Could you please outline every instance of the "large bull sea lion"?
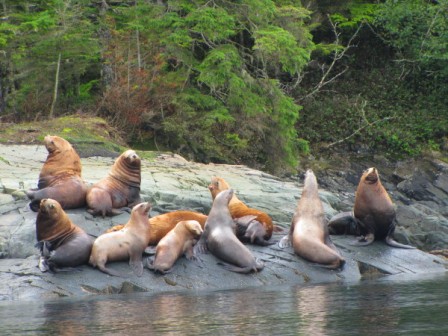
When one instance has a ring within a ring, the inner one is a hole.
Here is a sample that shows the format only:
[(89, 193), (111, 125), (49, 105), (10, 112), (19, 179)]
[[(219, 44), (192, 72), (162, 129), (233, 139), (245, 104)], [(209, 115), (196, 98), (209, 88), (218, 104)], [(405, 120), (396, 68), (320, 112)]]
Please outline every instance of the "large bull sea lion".
[(41, 199), (51, 198), (59, 202), (63, 209), (69, 209), (83, 207), (86, 202), (86, 198), (87, 186), (81, 177), (82, 168), (80, 158), (77, 153), (68, 141), (60, 137), (47, 135), (44, 139), (44, 143), (48, 153), (48, 155), (39, 175), (38, 188), (29, 190), (26, 193), (31, 202), (29, 207), (34, 211), (38, 211)]
[(96, 239), (93, 245), (89, 261), (89, 264), (110, 275), (119, 276), (123, 276), (120, 273), (110, 269), (105, 266), (107, 262), (114, 261), (124, 261), (129, 259), (129, 263), (133, 271), (137, 276), (141, 276), (143, 272), (142, 253), (148, 245), (149, 237), (147, 228), (148, 222), (148, 214), (151, 207), (151, 203), (141, 203), (133, 207), (131, 217), (122, 230), (108, 233), (101, 235)]
[(297, 205), (291, 225), (289, 234), (280, 240), (279, 246), (283, 248), (292, 244), (295, 253), (305, 259), (325, 266), (329, 268), (335, 269), (344, 265), (345, 261), (332, 242), (329, 233), (324, 213), (324, 209), (318, 193), (318, 183), (313, 171), (310, 169), (306, 171), (304, 185), (301, 197)]
[(36, 220), (36, 236), (41, 253), (39, 264), (39, 268), (44, 272), (48, 270), (56, 271), (60, 268), (65, 267), (75, 267), (83, 264), (87, 264), (91, 251), (94, 240), (92, 236), (88, 235), (85, 231), (73, 223), (57, 201), (52, 199), (44, 199), (40, 201), (40, 205)]
[(251, 252), (235, 235), (235, 223), (232, 219), (228, 205), (232, 198), (234, 193), (232, 189), (228, 189), (219, 193), (215, 198), (206, 222), (203, 234), (194, 249), (195, 253), (201, 252), (208, 250), (219, 259), (225, 262), (223, 264), (225, 268), (231, 271), (241, 273), (248, 273), (254, 271), (260, 271), (264, 268), (264, 264), (253, 256)]
[(178, 258), (185, 254), (188, 260), (194, 259), (194, 255), (193, 248), (200, 237), (203, 231), (200, 223), (194, 220), (179, 221), (174, 228), (165, 236), (161, 239), (156, 248), (156, 252), (153, 260), (147, 259), (147, 267), (151, 270), (165, 274), (169, 272)]
[[(159, 215), (149, 218), (148, 223), (149, 236), (150, 238), (148, 245), (151, 246), (157, 245), (162, 238), (175, 227), (178, 222), (182, 221), (186, 221), (193, 220), (198, 221), (202, 229), (204, 228), (207, 216), (201, 213), (193, 211), (185, 210), (178, 210)], [(106, 230), (106, 233), (121, 230), (125, 225), (116, 225)]]
[(330, 219), (329, 224), (330, 232), (338, 234), (339, 233), (357, 234), (361, 235), (355, 245), (369, 245), (375, 240), (380, 240), (384, 239), (388, 245), (395, 247), (412, 249), (414, 247), (396, 242), (392, 237), (395, 230), (395, 225), (396, 209), (389, 195), (381, 183), (379, 176), (378, 171), (374, 166), (364, 171), (362, 175), (356, 191), (353, 212), (345, 212), (337, 215)]
[[(245, 203), (238, 199), (234, 194), (229, 204), (230, 213), (236, 224), (236, 234), (238, 238), (244, 242), (249, 242), (264, 246), (270, 245), (276, 243), (267, 241), (271, 238), (274, 227), (271, 217), (269, 215), (262, 211), (248, 207)], [(229, 185), (222, 177), (213, 177), (209, 186), (210, 191), (213, 199), (222, 191), (230, 189)]]
[(141, 160), (134, 150), (127, 150), (118, 157), (111, 168), (109, 175), (93, 185), (87, 192), (87, 198), (88, 212), (94, 215), (111, 216), (120, 214), (123, 207), (131, 208), (135, 205), (141, 202), (140, 194), (141, 174)]

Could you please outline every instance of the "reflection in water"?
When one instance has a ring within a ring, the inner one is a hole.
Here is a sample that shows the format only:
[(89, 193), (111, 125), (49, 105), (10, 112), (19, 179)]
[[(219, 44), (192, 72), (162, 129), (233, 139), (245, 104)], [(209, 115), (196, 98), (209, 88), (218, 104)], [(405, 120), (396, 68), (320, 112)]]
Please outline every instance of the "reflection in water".
[(214, 292), (194, 292), (153, 294), (143, 293), (128, 295), (96, 296), (80, 299), (65, 299), (42, 302), (38, 301), (29, 303), (11, 302), (0, 302), (0, 335), (93, 335), (98, 334), (153, 335), (314, 335), (381, 335), (385, 334), (430, 335), (448, 334), (448, 327), (445, 322), (448, 308), (448, 276), (425, 281), (403, 282), (380, 281), (364, 282), (354, 285), (324, 285), (246, 289)]

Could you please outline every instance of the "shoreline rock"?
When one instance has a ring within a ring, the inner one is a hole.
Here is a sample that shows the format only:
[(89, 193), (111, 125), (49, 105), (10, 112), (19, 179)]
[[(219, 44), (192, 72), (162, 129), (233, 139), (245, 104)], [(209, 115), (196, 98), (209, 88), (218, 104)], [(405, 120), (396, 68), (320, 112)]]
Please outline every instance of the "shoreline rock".
[[(81, 271), (71, 271), (54, 274), (41, 272), (37, 267), (38, 252), (35, 246), (35, 213), (30, 210), (23, 191), (36, 186), (39, 173), (47, 153), (43, 146), (28, 146), (24, 145), (0, 146), (0, 209), (0, 279), (0, 300), (31, 300), (46, 298), (146, 291), (158, 291), (244, 288), (250, 286), (358, 281), (368, 276), (375, 276), (438, 273), (447, 271), (448, 263), (444, 258), (426, 253), (420, 250), (406, 250), (390, 248), (382, 242), (377, 242), (367, 247), (356, 247), (349, 245), (354, 237), (332, 236), (333, 240), (348, 262), (342, 271), (332, 271), (309, 263), (296, 256), (291, 249), (282, 250), (276, 245), (265, 247), (247, 245), (254, 254), (265, 262), (266, 268), (259, 273), (244, 275), (232, 273), (219, 266), (215, 257), (208, 254), (201, 256), (202, 262), (192, 262), (182, 258), (176, 263), (172, 273), (164, 276), (154, 274), (146, 269), (142, 278), (133, 276), (127, 263), (110, 263), (110, 267), (130, 275), (126, 278), (111, 277), (89, 266), (80, 267)], [(223, 176), (236, 191), (238, 197), (250, 206), (263, 210), (270, 214), (276, 224), (284, 229), (284, 233), (273, 236), (276, 241), (286, 234), (302, 189), (302, 179), (295, 181), (283, 179), (243, 166), (194, 163), (176, 155), (162, 154), (153, 161), (143, 160), (141, 194), (144, 200), (152, 202), (151, 216), (179, 209), (195, 210), (207, 214), (211, 206), (211, 197), (207, 187), (212, 176)], [(428, 243), (436, 233), (448, 234), (448, 225), (442, 230), (447, 220), (442, 212), (437, 212), (437, 208), (428, 203), (428, 197), (423, 197), (421, 202), (413, 199), (408, 204), (402, 203), (400, 190), (386, 177), (387, 188), (398, 207), (399, 224), (396, 237), (404, 243), (416, 243), (419, 248), (429, 246), (433, 249), (447, 248), (442, 241)], [(356, 171), (349, 169), (342, 171), (327, 171), (316, 174), (320, 185), (320, 194), (327, 218), (352, 207), (355, 189), (357, 184)], [(93, 217), (83, 209), (67, 210), (72, 221), (93, 235), (99, 235), (111, 226), (125, 223), (129, 216), (128, 212), (112, 218)], [(84, 179), (91, 184), (106, 175), (114, 159), (110, 157), (88, 157), (82, 159)], [(434, 174), (435, 187), (426, 192), (432, 193), (430, 202), (439, 201), (434, 190), (442, 190), (445, 176)], [(422, 231), (421, 235), (413, 233), (415, 228)], [(408, 177), (399, 182), (409, 181)], [(444, 198), (439, 203), (443, 205)]]

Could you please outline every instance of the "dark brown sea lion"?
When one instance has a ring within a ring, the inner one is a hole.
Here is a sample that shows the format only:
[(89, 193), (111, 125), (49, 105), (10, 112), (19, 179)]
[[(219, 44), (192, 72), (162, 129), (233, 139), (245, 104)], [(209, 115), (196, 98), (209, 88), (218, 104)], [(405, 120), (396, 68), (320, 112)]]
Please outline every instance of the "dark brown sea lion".
[(251, 252), (235, 235), (235, 223), (230, 215), (229, 205), (234, 193), (232, 189), (228, 189), (221, 192), (216, 196), (206, 222), (204, 230), (200, 240), (195, 247), (195, 253), (202, 252), (206, 250), (210, 251), (216, 257), (225, 262), (223, 264), (225, 268), (231, 271), (241, 273), (248, 273), (254, 271), (260, 271), (264, 268), (264, 264), (253, 256)]
[[(267, 241), (271, 238), (274, 227), (271, 217), (269, 215), (262, 211), (248, 207), (245, 203), (238, 199), (234, 194), (229, 204), (230, 213), (236, 224), (236, 234), (238, 238), (244, 242), (249, 242), (260, 245), (265, 246), (276, 243)], [(229, 185), (222, 177), (213, 177), (209, 186), (209, 187), (213, 200), (221, 191), (230, 189)]]
[(82, 229), (73, 223), (57, 201), (52, 199), (44, 199), (40, 201), (40, 205), (36, 221), (36, 236), (41, 253), (39, 264), (39, 268), (44, 272), (48, 270), (55, 271), (63, 267), (75, 267), (83, 264), (87, 264), (91, 251), (94, 239), (93, 237), (89, 235)]
[[(194, 220), (199, 222), (203, 230), (207, 217), (207, 216), (201, 213), (193, 211), (185, 210), (178, 210), (175, 211), (159, 215), (153, 217), (148, 220), (148, 227), (150, 240), (148, 245), (151, 246), (157, 245), (162, 238), (175, 227), (178, 222), (183, 221)], [(122, 229), (124, 225), (117, 225), (108, 229), (105, 233), (110, 232), (117, 231)]]
[(39, 175), (38, 188), (29, 190), (26, 193), (31, 202), (29, 207), (34, 211), (38, 211), (41, 199), (51, 198), (59, 202), (63, 209), (69, 209), (83, 207), (86, 202), (86, 198), (87, 186), (81, 177), (82, 166), (79, 156), (68, 141), (60, 137), (47, 135), (44, 139), (44, 143), (48, 153), (48, 155)]
[(304, 186), (301, 197), (297, 205), (291, 225), (289, 234), (280, 240), (279, 246), (283, 248), (292, 244), (295, 253), (305, 259), (325, 266), (334, 269), (339, 268), (344, 265), (345, 261), (331, 240), (325, 218), (323, 206), (318, 193), (318, 185), (316, 177), (311, 169), (307, 169), (305, 176)]
[(133, 271), (137, 276), (141, 276), (143, 272), (142, 253), (148, 245), (149, 237), (147, 228), (148, 222), (148, 214), (151, 207), (151, 203), (141, 203), (133, 207), (131, 217), (122, 230), (108, 233), (99, 236), (94, 242), (89, 260), (89, 264), (110, 275), (119, 276), (123, 275), (106, 267), (106, 263), (112, 261), (124, 261), (129, 259), (129, 263)]
[(179, 221), (174, 228), (163, 237), (157, 245), (154, 260), (147, 259), (147, 267), (152, 270), (164, 274), (169, 272), (178, 258), (185, 254), (186, 258), (190, 260), (194, 258), (193, 248), (200, 237), (203, 231), (200, 223), (194, 220)]
[(141, 174), (141, 160), (134, 150), (127, 150), (118, 157), (111, 168), (109, 175), (93, 185), (87, 192), (87, 198), (88, 212), (93, 215), (112, 216), (122, 213), (121, 209), (126, 207), (131, 208), (135, 205), (141, 202), (140, 194)]
[(396, 209), (389, 195), (381, 183), (377, 169), (372, 167), (364, 171), (357, 188), (355, 196), (355, 202), (353, 212), (347, 212), (339, 214), (330, 219), (329, 224), (330, 232), (339, 233), (345, 233), (361, 235), (356, 245), (369, 245), (375, 240), (380, 240), (384, 239), (388, 245), (395, 247), (412, 249), (414, 247), (396, 242), (392, 237), (395, 230), (395, 225)]

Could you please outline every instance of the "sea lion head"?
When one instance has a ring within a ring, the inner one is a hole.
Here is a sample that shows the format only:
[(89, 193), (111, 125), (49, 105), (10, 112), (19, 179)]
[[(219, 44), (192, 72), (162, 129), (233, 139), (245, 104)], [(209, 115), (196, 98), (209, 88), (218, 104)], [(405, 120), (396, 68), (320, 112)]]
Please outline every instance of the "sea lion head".
[(134, 150), (127, 150), (118, 157), (115, 162), (111, 169), (110, 174), (113, 177), (129, 186), (140, 188), (141, 178), (141, 160)]
[(40, 213), (45, 214), (49, 217), (53, 217), (58, 216), (59, 213), (62, 208), (60, 204), (60, 203), (55, 200), (49, 198), (47, 199), (42, 199), (40, 202), (39, 211)]
[(212, 177), (211, 182), (208, 187), (212, 195), (212, 197), (214, 200), (218, 193), (224, 190), (230, 189), (230, 187), (229, 185), (223, 178), (215, 176), (216, 177)]
[(141, 160), (140, 158), (134, 150), (127, 150), (121, 155), (126, 162), (128, 166), (136, 167), (140, 168), (141, 164)]
[(144, 216), (148, 217), (150, 209), (151, 209), (151, 203), (147, 202), (143, 202), (134, 206), (131, 213), (131, 217), (133, 214), (137, 214), (140, 216)]
[(233, 196), (234, 193), (233, 189), (227, 189), (218, 193), (218, 194), (214, 200), (222, 204), (228, 205)]
[(198, 221), (194, 220), (186, 220), (188, 221), (184, 221), (185, 225), (185, 226), (192, 235), (196, 238), (197, 238), (201, 235), (203, 231), (201, 226)]
[(379, 177), (378, 170), (374, 167), (372, 167), (367, 169), (363, 172), (362, 179), (364, 182), (365, 183), (370, 184), (374, 184), (378, 182), (379, 181)]
[(55, 238), (72, 230), (73, 229), (73, 225), (68, 217), (62, 208), (59, 202), (53, 199), (42, 199), (40, 202), (39, 209), (36, 221), (36, 232), (38, 241), (45, 240), (51, 240)]
[(58, 152), (61, 152), (72, 148), (72, 147), (69, 142), (64, 139), (60, 137), (56, 136), (47, 135), (44, 139), (44, 144), (47, 150), (50, 154)]

